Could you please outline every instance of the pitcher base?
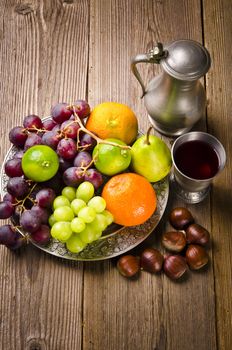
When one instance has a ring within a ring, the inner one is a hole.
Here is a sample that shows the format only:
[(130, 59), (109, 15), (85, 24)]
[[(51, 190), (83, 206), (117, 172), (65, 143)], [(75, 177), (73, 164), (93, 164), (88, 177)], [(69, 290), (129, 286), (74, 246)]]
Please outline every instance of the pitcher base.
[(170, 130), (172, 129), (168, 128), (167, 129), (159, 124), (157, 124), (148, 114), (148, 118), (153, 127), (160, 133), (164, 135), (173, 137), (177, 137), (185, 133), (186, 133), (191, 130), (192, 127)]

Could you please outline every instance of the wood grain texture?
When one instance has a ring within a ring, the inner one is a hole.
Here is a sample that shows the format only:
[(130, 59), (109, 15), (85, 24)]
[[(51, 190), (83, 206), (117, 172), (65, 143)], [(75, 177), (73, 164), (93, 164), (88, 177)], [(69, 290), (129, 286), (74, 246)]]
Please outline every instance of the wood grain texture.
[[(195, 39), (200, 42), (204, 41), (212, 56), (212, 67), (206, 79), (207, 95), (209, 102), (207, 120), (203, 119), (194, 129), (206, 129), (220, 139), (226, 148), (228, 158), (225, 170), (215, 182), (210, 198), (198, 205), (188, 206), (198, 221), (213, 233), (213, 249), (209, 250), (212, 262), (207, 269), (190, 274), (180, 283), (173, 283), (165, 275), (153, 276), (143, 271), (137, 280), (129, 281), (120, 276), (116, 269), (116, 260), (84, 264), (64, 261), (45, 254), (31, 246), (15, 254), (0, 246), (1, 267), (0, 276), (1, 293), (0, 304), (0, 349), (8, 350), (43, 349), (59, 350), (72, 349), (97, 350), (101, 349), (116, 350), (226, 350), (231, 348), (232, 311), (231, 294), (231, 203), (231, 128), (230, 123), (232, 106), (231, 86), (232, 76), (230, 40), (232, 32), (231, 21), (232, 9), (230, 0), (65, 0), (0, 0), (0, 112), (1, 134), (0, 156), (1, 162), (9, 145), (7, 133), (14, 126), (22, 123), (22, 117), (30, 113), (37, 113), (41, 116), (48, 115), (52, 104), (58, 101), (68, 101), (88, 97), (91, 107), (103, 101), (116, 101), (125, 103), (132, 107), (139, 119), (140, 129), (144, 132), (149, 125), (139, 85), (130, 72), (130, 60), (134, 55), (148, 51), (157, 40), (165, 42), (183, 38)], [(160, 234), (171, 227), (167, 223), (169, 212), (173, 207), (184, 204), (172, 194), (162, 221), (153, 234), (139, 247), (131, 252), (138, 255), (146, 246), (160, 247)], [(139, 69), (146, 84), (160, 70), (159, 66), (140, 64)], [(164, 138), (168, 143), (174, 141)]]
[[(86, 89), (88, 58), (88, 1), (82, 0), (70, 2), (66, 1), (6, 1), (0, 1), (0, 86), (1, 158), (1, 162), (9, 145), (8, 132), (13, 126), (21, 124), (24, 116), (30, 113), (37, 113), (41, 116), (49, 115), (51, 106), (54, 102), (71, 101), (77, 98), (85, 98)], [(0, 316), (0, 348), (5, 350), (22, 349), (81, 349), (82, 337), (82, 264), (62, 261), (45, 254), (32, 247), (28, 247), (19, 254), (14, 254), (0, 247), (1, 261), (0, 281), (1, 285)]]
[[(152, 276), (143, 272), (138, 280), (130, 282), (119, 275), (115, 267), (115, 261), (86, 266), (84, 277), (84, 318), (83, 349), (142, 349), (146, 350), (163, 349), (196, 349), (207, 350), (216, 348), (216, 342), (213, 269), (191, 275), (181, 283), (173, 283), (164, 276)], [(88, 95), (91, 106), (103, 101), (116, 101), (128, 104), (133, 108), (139, 119), (140, 129), (147, 130), (148, 123), (143, 102), (140, 98), (140, 87), (130, 72), (130, 60), (132, 56), (147, 51), (158, 40), (166, 42), (182, 38), (190, 38), (202, 42), (201, 11), (200, 1), (134, 1), (92, 0), (90, 10), (90, 43), (89, 86)], [(202, 204), (190, 207), (201, 223), (211, 230), (209, 199)], [(160, 234), (169, 227), (165, 224), (168, 218), (166, 214), (162, 223), (155, 232), (155, 236), (150, 237), (135, 253), (147, 245), (159, 246)], [(146, 83), (159, 71), (159, 67), (150, 65), (140, 65), (139, 69)], [(177, 205), (184, 205), (171, 195), (167, 211)], [(204, 120), (199, 124), (204, 128)], [(94, 300), (93, 304), (88, 302)]]
[(231, 154), (232, 138), (231, 128), (232, 94), (231, 90), (232, 78), (232, 64), (231, 60), (232, 52), (231, 44), (232, 30), (232, 4), (230, 0), (217, 1), (204, 1), (204, 35), (206, 45), (211, 52), (212, 60), (212, 67), (207, 80), (207, 92), (209, 96), (208, 117), (209, 132), (216, 136), (221, 141), (225, 148), (227, 155), (227, 160), (225, 169), (215, 180), (211, 197), (212, 207), (212, 228), (214, 243), (214, 267), (216, 294), (217, 327), (218, 341), (218, 349), (231, 349), (232, 339), (232, 300), (231, 296), (232, 278), (232, 260), (231, 256), (232, 242), (231, 214), (232, 212), (232, 194), (231, 190), (232, 178), (232, 158)]

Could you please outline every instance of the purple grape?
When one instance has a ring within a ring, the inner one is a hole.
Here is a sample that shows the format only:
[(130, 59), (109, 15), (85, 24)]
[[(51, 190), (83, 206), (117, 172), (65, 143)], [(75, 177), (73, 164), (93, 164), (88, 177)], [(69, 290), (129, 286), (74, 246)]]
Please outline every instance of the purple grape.
[(25, 210), (22, 214), (20, 220), (20, 224), (24, 230), (29, 232), (31, 233), (36, 231), (40, 228), (41, 224), (41, 221), (35, 211), (29, 210)]
[(84, 181), (84, 178), (82, 169), (77, 167), (70, 167), (72, 168), (68, 168), (63, 174), (63, 178), (64, 182), (67, 186), (71, 186), (76, 187), (82, 182)]
[(62, 173), (67, 169), (73, 166), (73, 165), (72, 161), (69, 161), (64, 159), (60, 157), (59, 158), (59, 169)]
[(43, 189), (39, 191), (36, 195), (36, 201), (39, 206), (43, 208), (49, 208), (51, 207), (54, 200), (56, 196), (55, 191), (54, 193), (53, 189), (47, 188), (43, 188)]
[(49, 215), (50, 215), (48, 211), (48, 210), (37, 205), (35, 205), (30, 209), (34, 212), (35, 212), (38, 217), (39, 217), (42, 224), (46, 224), (48, 223)]
[(27, 132), (23, 127), (17, 126), (10, 131), (9, 135), (9, 139), (11, 143), (18, 147), (19, 147), (23, 148), (28, 136)]
[(26, 240), (20, 233), (16, 231), (15, 233), (15, 237), (13, 243), (9, 244), (6, 244), (6, 247), (11, 250), (16, 250), (20, 248), (26, 244)]
[(90, 134), (84, 133), (81, 137), (78, 146), (83, 146), (86, 151), (93, 150), (93, 149), (96, 145), (97, 144), (96, 140), (89, 135)]
[(71, 121), (75, 120), (76, 119), (74, 115), (72, 114), (70, 118), (68, 119)]
[(58, 133), (53, 131), (46, 131), (42, 137), (42, 144), (46, 145), (56, 150), (58, 144), (60, 139), (60, 137)]
[(9, 225), (2, 225), (4, 226), (0, 226), (0, 244), (7, 245), (13, 244), (15, 241), (16, 235), (17, 237), (16, 232), (13, 226)]
[(60, 194), (61, 189), (64, 187), (63, 176), (58, 171), (55, 176), (49, 180), (45, 182), (44, 182), (40, 184), (44, 186), (42, 187), (45, 187), (53, 189), (55, 191), (56, 195)]
[(56, 123), (60, 124), (67, 120), (71, 117), (72, 113), (72, 111), (68, 109), (67, 108), (68, 104), (66, 103), (58, 103), (52, 108), (51, 113), (53, 119)]
[(87, 117), (88, 115), (89, 117), (90, 111), (90, 107), (88, 103), (86, 101), (82, 100), (78, 100), (74, 103), (75, 107), (75, 111), (81, 119), (83, 119)]
[(85, 151), (82, 151), (78, 153), (75, 158), (73, 164), (76, 167), (86, 167), (91, 163), (92, 159), (91, 155), (89, 155), (91, 154)]
[(33, 133), (31, 133), (29, 134), (24, 146), (24, 150), (26, 150), (33, 146), (37, 145), (41, 145), (42, 144), (42, 140), (41, 136), (37, 135), (39, 134)]
[(60, 124), (56, 124), (58, 125), (55, 125), (51, 131), (57, 132), (61, 131), (60, 130), (61, 125)]
[(63, 122), (61, 126), (61, 130), (65, 136), (66, 137), (73, 139), (76, 139), (77, 137), (77, 133), (80, 127), (78, 123), (68, 120), (64, 122)]
[(84, 177), (84, 181), (88, 181), (92, 183), (96, 191), (100, 186), (101, 186), (103, 182), (103, 178), (100, 172), (95, 169), (89, 168), (85, 173)]
[(13, 204), (9, 201), (2, 201), (4, 202), (0, 202), (0, 219), (6, 219), (10, 217), (11, 217), (11, 216), (14, 212), (14, 208)]
[(36, 231), (30, 234), (31, 237), (34, 242), (39, 244), (40, 245), (44, 245), (48, 244), (51, 238), (50, 229), (47, 225), (41, 225), (41, 227)]
[(43, 124), (41, 118), (36, 115), (29, 115), (24, 118), (23, 124), (24, 128), (33, 129), (41, 129), (43, 128)]
[(14, 158), (21, 159), (22, 159), (23, 155), (24, 155), (24, 151), (23, 150), (19, 150), (21, 151), (16, 152), (14, 156)]
[(53, 119), (49, 119), (43, 122), (43, 128), (46, 130), (51, 131), (57, 124)]
[(6, 193), (3, 198), (3, 201), (8, 201), (12, 203), (13, 204), (17, 203), (16, 202), (16, 198), (10, 194), (8, 193)]
[(5, 164), (5, 173), (10, 177), (19, 177), (23, 175), (23, 172), (21, 164), (21, 159), (19, 158), (15, 158), (8, 160)]
[(29, 186), (27, 182), (24, 178), (20, 177), (13, 177), (8, 180), (7, 187), (7, 191), (13, 196), (17, 198), (21, 198), (25, 196), (29, 191)]
[(67, 138), (65, 139), (61, 139), (58, 144), (57, 149), (57, 154), (61, 157), (65, 159), (73, 159), (75, 156), (77, 152), (77, 147), (76, 143), (73, 139)]

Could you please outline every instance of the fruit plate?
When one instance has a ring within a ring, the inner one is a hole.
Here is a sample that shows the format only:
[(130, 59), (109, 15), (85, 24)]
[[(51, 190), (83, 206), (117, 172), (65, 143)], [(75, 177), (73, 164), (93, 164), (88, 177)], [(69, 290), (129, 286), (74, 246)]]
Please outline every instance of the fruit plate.
[[(32, 241), (30, 242), (40, 249), (50, 254), (58, 257), (76, 261), (91, 261), (102, 260), (112, 258), (124, 253), (130, 250), (138, 245), (148, 237), (155, 229), (161, 219), (166, 207), (169, 193), (169, 185), (168, 176), (161, 181), (153, 184), (157, 197), (157, 208), (154, 214), (144, 223), (138, 226), (124, 227), (114, 224), (110, 225), (104, 233), (102, 237), (86, 246), (84, 250), (77, 254), (73, 254), (67, 250), (65, 244), (64, 244), (54, 239), (53, 238), (47, 246), (41, 246)], [(15, 154), (19, 149), (14, 146), (11, 146), (6, 155), (1, 170), (0, 190), (2, 199), (7, 192), (6, 188), (9, 177), (5, 173), (5, 164), (8, 160), (13, 158)], [(24, 235), (24, 233), (18, 229), (21, 234)]]

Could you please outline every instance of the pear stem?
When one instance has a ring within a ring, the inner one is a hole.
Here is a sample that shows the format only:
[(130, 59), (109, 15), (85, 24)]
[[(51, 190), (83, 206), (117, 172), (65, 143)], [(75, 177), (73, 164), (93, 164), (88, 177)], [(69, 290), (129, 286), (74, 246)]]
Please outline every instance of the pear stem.
[(147, 145), (150, 145), (150, 143), (149, 139), (150, 133), (153, 128), (152, 126), (150, 127), (149, 128), (146, 135), (146, 141), (145, 141)]

